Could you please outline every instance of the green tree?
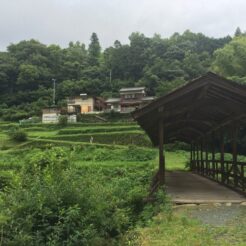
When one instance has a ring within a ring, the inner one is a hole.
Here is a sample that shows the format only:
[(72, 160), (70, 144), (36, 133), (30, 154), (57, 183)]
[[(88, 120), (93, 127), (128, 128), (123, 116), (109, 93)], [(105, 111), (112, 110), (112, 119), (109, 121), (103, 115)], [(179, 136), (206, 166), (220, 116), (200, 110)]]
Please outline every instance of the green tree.
[(144, 36), (144, 35), (137, 32), (138, 33), (132, 33), (129, 38), (130, 42), (129, 59), (128, 58), (131, 77), (136, 80), (140, 79), (143, 74), (143, 70), (148, 61), (148, 57), (146, 51), (149, 45), (149, 39)]
[(98, 37), (96, 33), (92, 33), (91, 39), (90, 39), (91, 41), (89, 45), (88, 52), (88, 59), (89, 65), (94, 66), (98, 66), (99, 64), (99, 60), (101, 52), (101, 48)]
[(169, 81), (162, 81), (158, 86), (156, 89), (156, 95), (158, 96), (162, 96), (170, 92), (180, 86), (184, 85), (187, 82), (183, 79), (185, 78), (176, 78), (175, 80)]
[(15, 88), (15, 82), (17, 78), (18, 73), (18, 69), (17, 60), (8, 53), (6, 52), (0, 52), (0, 91), (2, 96), (5, 93), (9, 94), (13, 93), (13, 92)]
[(19, 71), (20, 69), (17, 81), (17, 84), (22, 85), (27, 85), (27, 86), (29, 89), (35, 85), (35, 83), (39, 78), (39, 70), (37, 66), (26, 64), (22, 64), (21, 66), (20, 64)]
[(213, 63), (212, 66), (213, 71), (227, 77), (236, 76), (241, 77), (245, 77), (246, 75), (246, 37), (244, 36), (238, 36), (240, 37), (236, 37), (222, 49), (218, 49), (215, 53), (215, 58)]
[(77, 42), (76, 43), (70, 42), (69, 47), (64, 50), (64, 56), (63, 73), (62, 71), (63, 76), (62, 80), (67, 79), (71, 79), (78, 80), (81, 78), (81, 74), (83, 70), (84, 69), (88, 66), (87, 61), (87, 52), (84, 44)]
[(185, 55), (185, 57), (182, 64), (183, 69), (186, 73), (188, 75), (188, 79), (192, 79), (197, 77), (202, 74), (204, 74), (207, 72), (208, 68), (205, 66), (204, 65), (202, 61), (205, 61), (206, 59), (206, 55), (209, 55), (204, 53), (201, 61), (200, 58), (198, 54), (197, 53), (187, 52)]
[(240, 27), (237, 27), (237, 28), (234, 35), (236, 37), (243, 35), (242, 34)]

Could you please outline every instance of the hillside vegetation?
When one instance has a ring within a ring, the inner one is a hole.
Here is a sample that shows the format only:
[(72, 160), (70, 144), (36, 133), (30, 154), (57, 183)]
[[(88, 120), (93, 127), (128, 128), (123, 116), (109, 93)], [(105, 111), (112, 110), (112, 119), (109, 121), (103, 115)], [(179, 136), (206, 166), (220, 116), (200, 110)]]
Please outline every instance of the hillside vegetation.
[(149, 38), (140, 33), (132, 33), (129, 37), (129, 44), (122, 44), (117, 40), (112, 46), (102, 50), (96, 33), (92, 34), (88, 49), (82, 42), (70, 42), (68, 47), (62, 48), (55, 44), (47, 46), (36, 40), (24, 40), (16, 44), (10, 44), (5, 52), (0, 52), (0, 118), (13, 121), (41, 114), (41, 108), (52, 105), (53, 86), (52, 78), (56, 78), (56, 103), (60, 106), (64, 106), (66, 97), (87, 93), (92, 96), (100, 96), (105, 98), (118, 96), (119, 89), (123, 87), (142, 86), (147, 87), (147, 94), (153, 96), (163, 95), (177, 87), (211, 70), (242, 83), (246, 81), (245, 57), (246, 51), (246, 35), (238, 31), (233, 38), (229, 36), (222, 38), (210, 38), (200, 33), (193, 33), (187, 30), (183, 34), (175, 33), (170, 38), (162, 38), (159, 34)]

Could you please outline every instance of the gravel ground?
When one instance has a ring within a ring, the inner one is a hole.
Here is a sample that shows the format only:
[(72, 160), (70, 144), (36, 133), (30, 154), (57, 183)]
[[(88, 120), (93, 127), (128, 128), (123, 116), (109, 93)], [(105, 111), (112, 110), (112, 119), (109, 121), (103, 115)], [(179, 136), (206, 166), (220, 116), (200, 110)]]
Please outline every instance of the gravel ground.
[(238, 218), (242, 222), (246, 224), (246, 206), (236, 205), (227, 206), (223, 204), (221, 205), (199, 205), (192, 207), (187, 207), (185, 212), (189, 215), (188, 216), (198, 220), (204, 224), (216, 226), (221, 226), (225, 225), (229, 223), (237, 222)]

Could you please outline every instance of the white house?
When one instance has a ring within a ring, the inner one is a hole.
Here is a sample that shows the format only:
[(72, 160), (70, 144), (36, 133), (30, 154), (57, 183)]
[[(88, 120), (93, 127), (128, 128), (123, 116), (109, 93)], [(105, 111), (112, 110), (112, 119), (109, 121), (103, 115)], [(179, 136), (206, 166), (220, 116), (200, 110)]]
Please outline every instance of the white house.
[(61, 114), (61, 109), (54, 107), (50, 107), (48, 108), (44, 108), (42, 111), (42, 123), (58, 123), (59, 121), (59, 117)]

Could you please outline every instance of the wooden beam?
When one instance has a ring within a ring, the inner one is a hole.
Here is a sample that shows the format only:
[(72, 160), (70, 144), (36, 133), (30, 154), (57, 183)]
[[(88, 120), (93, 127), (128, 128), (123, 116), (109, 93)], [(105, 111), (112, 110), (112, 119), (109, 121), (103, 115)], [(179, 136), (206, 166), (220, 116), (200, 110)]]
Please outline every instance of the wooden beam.
[(165, 183), (165, 163), (164, 146), (164, 131), (163, 118), (160, 118), (159, 123), (159, 179), (160, 185), (164, 185)]
[(238, 175), (237, 162), (237, 144), (238, 130), (238, 126), (235, 121), (234, 123), (233, 121), (232, 128), (232, 148), (233, 164), (233, 170), (234, 182), (234, 186), (237, 187), (238, 185), (238, 178), (237, 173)]
[(208, 140), (206, 137), (205, 142), (205, 155), (206, 169), (206, 175), (210, 174), (209, 173), (209, 169), (208, 156)]
[(193, 143), (191, 143), (190, 146), (190, 169), (192, 170), (193, 154)]
[(202, 134), (204, 134), (202, 130), (196, 129), (195, 127), (185, 126), (183, 127), (178, 130), (175, 131), (177, 132), (172, 132), (174, 133), (168, 135), (167, 138), (173, 137), (173, 136), (177, 135), (182, 132), (191, 132), (195, 134), (195, 135), (201, 137), (201, 139), (204, 135)]
[(225, 181), (225, 173), (224, 158), (224, 129), (221, 130), (220, 141), (220, 150), (221, 154), (220, 152), (221, 156), (220, 154), (221, 168), (221, 181), (224, 185)]
[(188, 119), (176, 120), (176, 119), (172, 121), (168, 120), (171, 122), (167, 124), (165, 124), (165, 127), (167, 127), (182, 123), (196, 123), (201, 125), (205, 125), (209, 127), (210, 129), (213, 125), (214, 124), (209, 121), (196, 119)]
[(217, 88), (215, 87), (217, 86), (213, 87), (210, 93), (214, 93), (216, 96), (216, 94), (220, 96), (220, 97), (232, 102), (236, 103), (241, 104), (241, 105), (243, 108), (246, 102), (245, 94), (243, 97), (241, 97), (237, 94), (231, 92), (227, 92), (227, 90), (223, 90), (223, 91), (222, 93), (221, 88)]
[(200, 144), (200, 148), (201, 152), (200, 150), (201, 165), (201, 172), (203, 176), (204, 174), (204, 167), (203, 152), (203, 142), (202, 140)]
[(212, 171), (213, 179), (215, 179), (215, 142), (214, 144), (215, 138), (215, 133), (213, 133), (212, 136)]
[[(203, 134), (207, 136), (208, 136), (224, 127), (229, 125), (236, 121), (240, 121), (242, 118), (246, 117), (246, 114), (241, 114), (243, 115), (240, 115), (236, 117), (232, 118), (231, 116), (223, 122), (219, 124), (217, 124), (219, 125), (213, 128), (209, 131)], [(198, 140), (201, 138), (199, 137), (197, 140)]]
[(199, 169), (199, 143), (197, 143), (196, 148), (197, 152), (196, 161), (196, 171), (199, 171), (200, 167)]
[[(196, 83), (197, 79), (179, 88), (174, 91), (170, 92), (169, 94), (159, 98), (152, 103), (148, 105), (147, 106), (135, 111), (133, 114), (134, 119), (140, 118), (142, 116), (161, 106), (165, 105), (166, 107), (166, 104), (171, 103), (175, 100), (184, 96), (187, 96), (188, 94), (193, 92), (197, 90), (198, 89), (203, 88), (203, 86), (207, 84), (207, 81), (201, 81), (200, 83)], [(192, 86), (189, 85), (193, 84), (192, 85)]]

